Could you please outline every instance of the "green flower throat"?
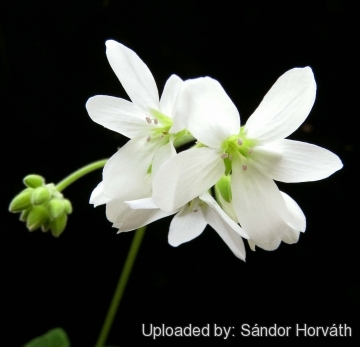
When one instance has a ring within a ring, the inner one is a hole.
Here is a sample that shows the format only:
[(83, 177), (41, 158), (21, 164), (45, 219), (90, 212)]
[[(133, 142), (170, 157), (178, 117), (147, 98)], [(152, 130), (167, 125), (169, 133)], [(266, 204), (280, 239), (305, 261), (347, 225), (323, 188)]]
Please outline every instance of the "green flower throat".
[[(245, 163), (247, 158), (252, 154), (253, 148), (257, 145), (257, 141), (253, 139), (248, 139), (245, 134), (244, 127), (241, 127), (238, 135), (232, 135), (222, 143), (221, 148), (223, 153), (221, 157), (223, 157), (226, 168), (226, 175), (230, 174), (232, 170), (232, 161), (239, 159), (242, 163)], [(243, 168), (246, 171), (246, 165), (244, 164)]]

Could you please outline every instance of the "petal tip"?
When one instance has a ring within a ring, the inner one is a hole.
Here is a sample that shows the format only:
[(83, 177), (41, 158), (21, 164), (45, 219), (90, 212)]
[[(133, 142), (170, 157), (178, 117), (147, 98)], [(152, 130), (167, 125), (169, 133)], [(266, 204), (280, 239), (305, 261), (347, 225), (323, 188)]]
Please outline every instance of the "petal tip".
[(108, 39), (105, 43), (106, 47), (108, 48), (115, 45), (120, 45), (118, 42), (111, 39), (109, 41)]

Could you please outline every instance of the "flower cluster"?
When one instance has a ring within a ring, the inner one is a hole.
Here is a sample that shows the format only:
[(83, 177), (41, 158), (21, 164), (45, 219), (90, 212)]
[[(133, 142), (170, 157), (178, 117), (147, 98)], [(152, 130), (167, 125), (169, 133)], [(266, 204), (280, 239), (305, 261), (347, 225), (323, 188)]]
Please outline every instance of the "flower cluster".
[[(111, 157), (104, 167), (102, 180), (92, 193), (90, 201), (95, 206), (106, 203), (106, 216), (120, 232), (133, 230), (169, 215), (175, 215), (171, 223), (168, 237), (170, 245), (177, 246), (200, 235), (208, 224), (213, 227), (238, 258), (245, 260), (245, 250), (243, 238), (248, 240), (250, 247), (254, 250), (256, 246), (268, 250), (275, 250), (281, 242), (294, 243), (298, 241), (299, 233), (305, 231), (306, 221), (302, 210), (292, 198), (278, 189), (274, 181), (287, 182), (301, 182), (319, 180), (327, 177), (342, 167), (340, 159), (330, 151), (311, 144), (285, 139), (301, 125), (308, 115), (314, 103), (316, 94), (316, 85), (311, 67), (292, 69), (283, 74), (274, 84), (245, 125), (241, 124), (239, 112), (220, 84), (210, 77), (198, 78), (184, 81), (174, 74), (167, 81), (160, 99), (155, 81), (148, 67), (132, 50), (117, 42), (111, 40), (106, 42), (106, 53), (110, 64), (132, 102), (109, 96), (96, 96), (89, 99), (86, 105), (90, 117), (96, 122), (131, 139)], [(177, 154), (176, 147), (191, 140), (196, 140), (194, 146)]]
[(66, 226), (68, 216), (72, 211), (72, 206), (70, 201), (64, 198), (62, 193), (56, 189), (56, 186), (52, 183), (46, 185), (43, 176), (32, 174), (26, 176), (23, 181), (27, 187), (12, 200), (9, 207), (10, 212), (20, 213), (20, 220), (26, 223), (26, 225), (29, 231), (33, 231), (40, 228), (44, 233), (50, 230), (53, 236), (58, 237), (64, 230)]

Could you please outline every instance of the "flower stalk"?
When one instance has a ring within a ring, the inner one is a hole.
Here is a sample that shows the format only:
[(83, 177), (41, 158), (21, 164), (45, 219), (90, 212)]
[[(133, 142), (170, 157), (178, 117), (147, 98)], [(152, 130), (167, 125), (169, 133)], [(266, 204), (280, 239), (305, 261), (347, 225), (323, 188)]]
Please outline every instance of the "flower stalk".
[(134, 263), (144, 235), (147, 226), (145, 226), (138, 229), (135, 234), (129, 251), (124, 265), (109, 308), (102, 328), (100, 334), (96, 343), (95, 347), (103, 347), (105, 343), (113, 323), (117, 310), (122, 298)]
[(103, 168), (108, 159), (104, 159), (97, 161), (87, 165), (81, 168), (68, 176), (56, 185), (56, 189), (60, 192), (77, 180), (82, 177), (93, 171), (98, 169)]

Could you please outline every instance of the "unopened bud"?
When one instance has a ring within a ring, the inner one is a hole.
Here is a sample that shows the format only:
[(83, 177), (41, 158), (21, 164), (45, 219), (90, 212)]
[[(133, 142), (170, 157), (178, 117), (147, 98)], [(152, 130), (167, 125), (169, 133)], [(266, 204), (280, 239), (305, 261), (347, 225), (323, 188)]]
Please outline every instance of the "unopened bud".
[(44, 224), (48, 217), (46, 209), (44, 206), (34, 206), (29, 213), (27, 220), (27, 228), (31, 231), (38, 229), (40, 226)]
[(231, 185), (231, 180), (230, 176), (224, 175), (216, 184), (216, 188), (221, 195), (223, 199), (227, 202), (231, 202), (232, 198)]
[(20, 221), (25, 222), (29, 232), (40, 228), (44, 232), (50, 230), (53, 235), (57, 237), (64, 231), (67, 223), (67, 215), (72, 212), (72, 207), (71, 202), (67, 199), (65, 199), (63, 195), (53, 183), (47, 184), (46, 185), (43, 176), (32, 174), (26, 176), (23, 180), (24, 184), (29, 187), (25, 189), (12, 200), (8, 209), (12, 212), (21, 212)]
[(40, 187), (38, 187), (34, 189), (32, 194), (31, 197), (31, 201), (33, 205), (40, 205), (50, 200), (52, 194), (48, 188), (44, 186)]
[(24, 184), (28, 187), (32, 188), (36, 188), (41, 186), (43, 185), (45, 181), (43, 177), (39, 175), (33, 174), (29, 175), (27, 175), (23, 180)]
[(33, 190), (32, 188), (28, 188), (24, 190), (14, 198), (11, 202), (9, 207), (9, 211), (14, 212), (20, 212), (30, 207), (31, 207), (31, 198)]
[(64, 201), (56, 198), (53, 199), (49, 201), (48, 208), (49, 214), (51, 219), (55, 219), (64, 213), (65, 208), (65, 204)]
[(50, 222), (50, 226), (52, 235), (56, 237), (60, 236), (61, 234), (64, 230), (66, 226), (67, 222), (67, 216), (65, 213), (63, 214), (54, 220)]

